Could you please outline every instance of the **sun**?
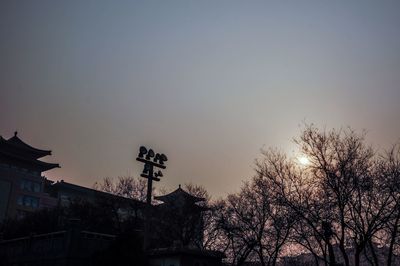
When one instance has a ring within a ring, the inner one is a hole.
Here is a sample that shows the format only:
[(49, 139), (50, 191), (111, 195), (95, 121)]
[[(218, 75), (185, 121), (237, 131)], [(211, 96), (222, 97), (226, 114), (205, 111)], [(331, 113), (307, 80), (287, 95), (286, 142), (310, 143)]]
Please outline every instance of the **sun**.
[(305, 156), (302, 156), (298, 157), (298, 159), (299, 163), (303, 166), (306, 166), (310, 164), (310, 160)]

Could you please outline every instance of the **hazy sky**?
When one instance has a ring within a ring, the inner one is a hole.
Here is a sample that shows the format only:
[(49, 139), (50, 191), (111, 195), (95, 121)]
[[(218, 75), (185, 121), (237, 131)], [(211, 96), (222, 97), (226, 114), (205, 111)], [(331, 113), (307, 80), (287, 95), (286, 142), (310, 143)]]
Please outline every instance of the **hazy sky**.
[(155, 185), (171, 189), (190, 181), (205, 186), (213, 196), (223, 196), (238, 189), (242, 181), (252, 176), (254, 159), (259, 156), (261, 147), (275, 146), (289, 152), (296, 150), (291, 138), (298, 135), (303, 121), (329, 128), (344, 126), (368, 130), (368, 140), (375, 146), (383, 148), (400, 140), (400, 1), (294, 1), (23, 1), (3, 1), (0, 6), (0, 134), (8, 139), (17, 129), (21, 138), (36, 147), (52, 149), (54, 155), (46, 160), (60, 163), (62, 168), (49, 171), (46, 175), (55, 180), (61, 179), (87, 186), (107, 176), (139, 175), (143, 166), (134, 160), (140, 145), (149, 146), (169, 156), (163, 180)]

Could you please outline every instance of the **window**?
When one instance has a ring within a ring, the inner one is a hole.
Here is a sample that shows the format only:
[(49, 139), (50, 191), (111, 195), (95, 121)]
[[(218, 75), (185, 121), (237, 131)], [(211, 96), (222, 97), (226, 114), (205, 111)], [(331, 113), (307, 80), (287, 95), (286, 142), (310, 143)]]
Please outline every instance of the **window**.
[(36, 182), (33, 182), (33, 191), (36, 192), (40, 192), (40, 184)]
[(31, 207), (36, 208), (40, 207), (39, 206), (39, 200), (40, 199), (31, 197)]
[(41, 184), (38, 182), (36, 182), (28, 180), (21, 180), (20, 187), (21, 190), (33, 192), (40, 192), (41, 188)]
[(20, 188), (21, 190), (25, 190), (25, 186), (26, 182), (25, 180), (21, 180), (20, 184)]
[(21, 206), (29, 207), (34, 208), (38, 208), (39, 206), (39, 198), (26, 195), (19, 195), (17, 199), (17, 204)]
[(23, 199), (23, 205), (29, 207), (31, 207), (31, 198), (28, 196), (24, 196)]
[(18, 196), (17, 200), (17, 204), (22, 206), (23, 204), (23, 196), (21, 195), (19, 196)]

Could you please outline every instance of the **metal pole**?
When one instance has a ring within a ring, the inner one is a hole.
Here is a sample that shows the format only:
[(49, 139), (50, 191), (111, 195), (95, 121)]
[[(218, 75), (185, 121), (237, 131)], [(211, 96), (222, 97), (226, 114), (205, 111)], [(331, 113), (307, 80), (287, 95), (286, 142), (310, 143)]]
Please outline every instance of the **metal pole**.
[(151, 203), (152, 195), (152, 184), (153, 180), (156, 181), (160, 181), (160, 177), (162, 177), (162, 172), (160, 171), (154, 174), (154, 167), (165, 169), (166, 167), (163, 163), (168, 160), (167, 156), (164, 154), (157, 153), (156, 155), (152, 149), (147, 150), (145, 146), (141, 146), (139, 152), (138, 157), (135, 159), (138, 161), (144, 163), (144, 168), (141, 176), (148, 179), (147, 187), (146, 204), (145, 210), (144, 239), (143, 247), (145, 251), (150, 247), (151, 241), (150, 229), (151, 227), (151, 219), (152, 207)]
[(145, 223), (144, 246), (144, 250), (146, 250), (149, 248), (151, 241), (150, 233), (151, 215), (151, 205), (152, 191), (153, 171), (153, 167), (151, 164), (149, 167), (149, 173), (147, 178), (148, 180), (147, 187), (146, 204)]
[(148, 180), (147, 188), (146, 203), (151, 206), (152, 189), (152, 182), (154, 177), (153, 176), (153, 166), (151, 165), (149, 165), (149, 173), (147, 178)]

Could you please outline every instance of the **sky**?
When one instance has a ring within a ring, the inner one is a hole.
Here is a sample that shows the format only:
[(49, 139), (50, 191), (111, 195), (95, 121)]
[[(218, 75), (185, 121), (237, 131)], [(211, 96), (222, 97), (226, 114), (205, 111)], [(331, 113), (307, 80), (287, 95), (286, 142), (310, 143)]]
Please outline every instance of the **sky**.
[(0, 3), (0, 135), (9, 139), (17, 129), (19, 138), (35, 147), (52, 150), (52, 156), (42, 160), (59, 163), (62, 167), (44, 173), (52, 180), (62, 180), (90, 187), (105, 177), (139, 176), (143, 166), (135, 160), (140, 146), (144, 145), (169, 157), (163, 179), (154, 186), (172, 189), (189, 182), (203, 186), (215, 197), (222, 197), (239, 190), (242, 182), (254, 176), (254, 162), (262, 148), (275, 147), (289, 153), (297, 152), (292, 138), (298, 136), (304, 123), (313, 123), (322, 128), (351, 127), (358, 131), (367, 130), (367, 141), (380, 150), (400, 141), (400, 1), (286, 1), (52, 1), (4, 1)]

